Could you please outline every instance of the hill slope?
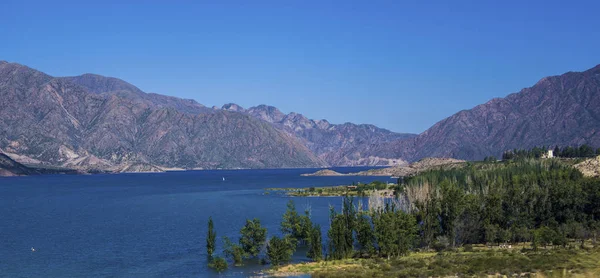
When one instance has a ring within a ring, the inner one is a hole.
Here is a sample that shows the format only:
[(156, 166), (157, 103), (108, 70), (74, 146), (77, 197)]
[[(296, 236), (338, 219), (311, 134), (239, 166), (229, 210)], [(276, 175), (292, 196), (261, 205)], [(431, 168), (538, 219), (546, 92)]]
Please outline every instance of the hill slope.
[(532, 87), (527, 88), (503, 98), (494, 99), (473, 109), (461, 111), (439, 122), (415, 138), (379, 144), (349, 148), (325, 158), (330, 162), (340, 161), (349, 156), (356, 155), (366, 156), (399, 157), (413, 162), (426, 157), (449, 157), (468, 160), (477, 160), (489, 155), (500, 156), (503, 151), (515, 148), (529, 148), (542, 145), (551, 146), (558, 145), (562, 146), (588, 144), (596, 147), (600, 146), (600, 65), (583, 72), (569, 72), (562, 75), (543, 78)]
[(194, 102), (169, 97), (143, 93), (117, 79), (112, 79), (107, 83), (103, 77), (89, 76), (66, 78), (55, 78), (30, 68), (17, 64), (2, 62), (0, 66), (0, 147), (8, 152), (28, 157), (49, 165), (72, 166), (86, 170), (109, 169), (119, 171), (133, 163), (145, 163), (166, 167), (193, 168), (239, 168), (290, 167), (312, 167), (326, 165), (296, 139), (264, 122), (244, 114), (225, 111), (214, 111)]
[(324, 158), (330, 165), (347, 165), (351, 166), (362, 165), (395, 165), (405, 163), (400, 159), (392, 159), (381, 157), (363, 157), (359, 156), (353, 157), (348, 157), (344, 160), (337, 161), (326, 159), (335, 155), (341, 150), (371, 144), (380, 144), (406, 138), (410, 138), (416, 136), (415, 134), (397, 133), (371, 125), (365, 124), (358, 125), (352, 123), (336, 124), (332, 124), (325, 120), (315, 120), (309, 119), (301, 114), (295, 113), (284, 114), (280, 110), (273, 106), (261, 105), (245, 109), (235, 104), (231, 103), (223, 106), (222, 109), (225, 110), (244, 113), (272, 124), (279, 129), (285, 131), (291, 135), (298, 138), (313, 152), (320, 157)]
[(38, 174), (35, 170), (29, 168), (15, 161), (6, 155), (0, 152), (0, 176), (14, 176), (25, 175)]

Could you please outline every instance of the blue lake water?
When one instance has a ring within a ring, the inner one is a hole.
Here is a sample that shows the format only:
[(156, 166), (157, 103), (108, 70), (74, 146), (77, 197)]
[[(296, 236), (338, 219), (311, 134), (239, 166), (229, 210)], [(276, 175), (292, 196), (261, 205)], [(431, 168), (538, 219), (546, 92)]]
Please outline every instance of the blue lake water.
[[(83, 175), (79, 176), (63, 175), (0, 178), (0, 277), (243, 277), (251, 275), (263, 267), (251, 262), (242, 267), (232, 267), (220, 276), (207, 268), (205, 245), (208, 216), (213, 217), (218, 238), (218, 254), (222, 253), (222, 237), (227, 236), (236, 240), (246, 219), (259, 218), (268, 231), (269, 236), (278, 234), (282, 215), (290, 198), (279, 194), (264, 194), (264, 187), (301, 187), (338, 185), (378, 180), (394, 182), (386, 177), (301, 177), (300, 174), (313, 172), (319, 169), (275, 169), (271, 170), (234, 170), (173, 172), (152, 174)], [(340, 197), (294, 197), (298, 211), (310, 206), (314, 222), (321, 224), (324, 237), (328, 226), (328, 207), (332, 205), (339, 209), (341, 202)], [(341, 172), (361, 171), (367, 168), (333, 168)], [(304, 253), (300, 251), (295, 256), (296, 261), (304, 259)]]

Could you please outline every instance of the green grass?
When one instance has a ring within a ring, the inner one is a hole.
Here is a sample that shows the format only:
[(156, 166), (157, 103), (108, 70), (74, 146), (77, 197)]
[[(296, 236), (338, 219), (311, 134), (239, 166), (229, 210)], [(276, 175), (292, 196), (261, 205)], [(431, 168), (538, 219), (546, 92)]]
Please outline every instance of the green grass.
[(477, 248), (471, 252), (445, 252), (441, 253), (429, 252), (416, 252), (404, 257), (394, 258), (389, 260), (380, 258), (370, 259), (350, 259), (284, 266), (274, 270), (271, 274), (308, 273), (315, 277), (445, 277), (449, 276), (472, 277), (507, 275), (507, 276), (520, 275), (540, 277), (600, 277), (600, 249), (581, 250), (577, 249), (552, 249), (535, 251), (527, 249), (509, 250), (501, 249)]

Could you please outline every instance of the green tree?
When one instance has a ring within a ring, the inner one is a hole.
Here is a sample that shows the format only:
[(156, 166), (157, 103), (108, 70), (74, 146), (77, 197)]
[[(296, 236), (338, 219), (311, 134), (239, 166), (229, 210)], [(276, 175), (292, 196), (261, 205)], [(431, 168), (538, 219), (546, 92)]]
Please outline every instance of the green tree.
[(363, 213), (363, 214), (359, 215), (357, 220), (356, 235), (357, 242), (359, 247), (359, 251), (363, 254), (369, 255), (373, 255), (375, 250), (375, 238), (371, 224), (371, 222), (367, 214)]
[(553, 155), (556, 157), (561, 157), (561, 150), (559, 146), (558, 145), (556, 146), (555, 147), (553, 151)]
[(407, 254), (409, 250), (413, 247), (415, 238), (417, 233), (417, 226), (416, 221), (413, 215), (396, 209), (392, 206), (387, 205), (385, 209), (374, 212), (373, 215), (374, 233), (379, 249), (380, 255), (389, 257), (388, 259), (392, 256), (398, 256)]
[(396, 255), (405, 255), (413, 248), (418, 229), (415, 217), (411, 214), (406, 213), (400, 210), (399, 210), (394, 213), (395, 218), (395, 230), (397, 231), (396, 246)]
[(580, 146), (578, 151), (579, 155), (579, 157), (593, 157), (595, 154), (595, 150), (591, 147), (588, 145), (585, 144)]
[(485, 239), (486, 243), (491, 245), (497, 242), (499, 230), (499, 228), (497, 225), (489, 224), (485, 226)]
[(431, 192), (426, 200), (418, 202), (416, 202), (418, 222), (422, 223), (420, 226), (420, 233), (422, 236), (422, 246), (430, 247), (433, 242), (440, 232), (440, 220), (439, 222), (440, 206), (439, 201), (437, 195), (435, 191)]
[(388, 259), (393, 255), (395, 247), (396, 231), (394, 231), (394, 219), (392, 214), (389, 210), (389, 206), (385, 206), (387, 207), (373, 213), (372, 219), (374, 227), (374, 233), (377, 243), (379, 254), (382, 256), (387, 256)]
[(222, 272), (226, 270), (228, 267), (227, 261), (223, 258), (218, 256), (213, 259), (210, 262), (208, 266), (218, 272)]
[(300, 237), (301, 238), (297, 238), (297, 240), (302, 242), (305, 243), (309, 241), (310, 234), (312, 226), (313, 225), (311, 219), (310, 214), (310, 210), (306, 209), (304, 215), (300, 216), (300, 230), (298, 233)]
[(290, 199), (287, 204), (287, 208), (283, 216), (283, 219), (281, 223), (281, 230), (283, 234), (288, 234), (292, 236), (297, 239), (302, 239), (302, 233), (301, 218), (299, 214), (297, 213), (294, 202)]
[(334, 259), (341, 259), (349, 257), (352, 253), (353, 249), (353, 241), (352, 230), (348, 229), (348, 225), (346, 216), (342, 214), (336, 214), (333, 210), (332, 214), (332, 218), (329, 231), (328, 230), (329, 248), (329, 255)]
[(290, 261), (293, 254), (296, 248), (297, 243), (295, 238), (287, 234), (284, 238), (280, 238), (276, 236), (272, 236), (267, 245), (267, 255), (272, 265), (276, 266)]
[(214, 230), (214, 224), (212, 218), (213, 217), (209, 217), (208, 224), (208, 232), (207, 236), (206, 243), (207, 252), (209, 257), (212, 257), (214, 252), (216, 248), (216, 233)]
[(509, 242), (511, 238), (511, 235), (509, 230), (505, 229), (499, 229), (497, 235), (497, 242), (505, 244)]
[(267, 230), (261, 226), (259, 219), (255, 218), (252, 220), (246, 220), (246, 224), (244, 226), (240, 231), (241, 235), (239, 242), (242, 248), (246, 254), (250, 257), (254, 257), (258, 256), (260, 252), (262, 247), (266, 241)]
[(539, 228), (534, 231), (534, 249), (541, 245), (545, 248), (549, 245), (554, 244), (552, 243), (557, 242), (560, 240), (557, 240), (559, 237), (557, 233), (552, 229), (546, 226), (544, 226)]
[(311, 228), (309, 240), (309, 248), (307, 253), (307, 257), (315, 261), (320, 261), (322, 258), (322, 242), (321, 229), (320, 225), (316, 224)]
[(239, 266), (243, 264), (243, 260), (246, 255), (244, 252), (243, 248), (239, 245), (232, 242), (228, 237), (224, 237), (223, 240), (224, 240), (225, 250), (224, 249), (225, 256), (233, 260), (234, 261), (234, 265)]
[(456, 230), (457, 244), (470, 244), (479, 243), (483, 239), (484, 231), (482, 227), (481, 214), (481, 200), (477, 195), (473, 194), (465, 195), (463, 209), (461, 216), (458, 219)]
[(448, 180), (444, 180), (440, 185), (440, 205), (441, 209), (440, 220), (443, 235), (447, 236), (452, 247), (455, 247), (456, 231), (456, 221), (458, 217), (462, 212), (463, 198), (463, 194), (462, 190)]

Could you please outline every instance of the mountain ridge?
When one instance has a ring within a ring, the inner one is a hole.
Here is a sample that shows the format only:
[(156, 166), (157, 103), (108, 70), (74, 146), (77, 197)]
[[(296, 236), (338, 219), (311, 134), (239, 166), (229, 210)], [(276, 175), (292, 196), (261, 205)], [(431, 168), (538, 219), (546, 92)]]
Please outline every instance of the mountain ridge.
[(348, 157), (343, 161), (330, 161), (327, 159), (331, 153), (335, 153), (341, 149), (367, 144), (374, 144), (394, 141), (394, 140), (414, 137), (417, 134), (401, 133), (397, 133), (369, 124), (355, 124), (347, 122), (342, 124), (331, 124), (326, 119), (318, 120), (310, 119), (301, 114), (294, 112), (286, 114), (282, 112), (276, 107), (263, 104), (246, 109), (234, 103), (229, 103), (222, 106), (223, 110), (233, 111), (247, 114), (264, 121), (273, 124), (278, 128), (300, 138), (308, 148), (320, 157), (324, 158), (328, 163), (336, 165), (352, 166), (367, 165), (397, 165), (406, 163), (400, 158), (386, 158), (378, 156), (360, 157)]
[(561, 75), (551, 76), (542, 78), (531, 87), (526, 88), (502, 98), (496, 98), (467, 110), (463, 110), (438, 122), (424, 132), (413, 138), (346, 149), (326, 159), (334, 162), (352, 154), (400, 157), (412, 162), (427, 157), (449, 157), (468, 160), (478, 160), (490, 155), (499, 156), (506, 150), (517, 148), (530, 148), (536, 146), (563, 146), (589, 144), (596, 147), (600, 145), (600, 64), (585, 71), (579, 72), (567, 72)]
[(186, 100), (173, 98), (173, 102), (156, 104), (145, 92), (141, 97), (135, 97), (135, 93), (118, 87), (117, 91), (105, 92), (91, 92), (81, 83), (68, 78), (55, 78), (25, 66), (12, 63), (1, 63), (0, 68), (0, 147), (11, 153), (29, 157), (49, 165), (67, 165), (90, 171), (104, 170), (117, 171), (132, 163), (147, 163), (161, 167), (200, 168), (263, 168), (286, 167), (317, 167), (327, 165), (295, 139), (265, 123), (244, 114), (225, 111), (215, 111), (192, 103), (192, 108), (202, 113), (183, 112)]
[(54, 77), (23, 65), (0, 61), (0, 146), (15, 159), (38, 162), (47, 165), (70, 167), (90, 171), (123, 171), (128, 169), (154, 171), (167, 168), (204, 169), (225, 168), (308, 167), (372, 165), (402, 165), (428, 157), (445, 157), (468, 160), (477, 160), (489, 155), (499, 156), (504, 150), (545, 145), (560, 146), (587, 144), (600, 147), (600, 64), (583, 72), (571, 72), (542, 78), (532, 86), (500, 98), (494, 98), (470, 109), (462, 110), (438, 122), (421, 134), (397, 133), (368, 124), (333, 124), (325, 120), (314, 120), (294, 112), (285, 114), (276, 107), (262, 104), (246, 109), (234, 103), (228, 103), (219, 108), (209, 108), (195, 101), (146, 92), (121, 79), (94, 74), (66, 77)]

